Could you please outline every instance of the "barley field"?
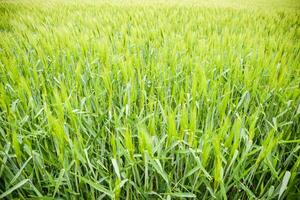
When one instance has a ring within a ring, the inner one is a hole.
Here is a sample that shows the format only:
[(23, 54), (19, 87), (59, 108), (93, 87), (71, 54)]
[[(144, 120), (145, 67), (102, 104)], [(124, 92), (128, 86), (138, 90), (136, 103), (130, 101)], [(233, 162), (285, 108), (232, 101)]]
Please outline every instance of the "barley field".
[(0, 199), (203, 199), (300, 199), (300, 0), (294, 0), (197, 0), (178, 1), (148, 0), (141, 1), (135, 0), (52, 0), (48, 1), (34, 0), (0, 0)]

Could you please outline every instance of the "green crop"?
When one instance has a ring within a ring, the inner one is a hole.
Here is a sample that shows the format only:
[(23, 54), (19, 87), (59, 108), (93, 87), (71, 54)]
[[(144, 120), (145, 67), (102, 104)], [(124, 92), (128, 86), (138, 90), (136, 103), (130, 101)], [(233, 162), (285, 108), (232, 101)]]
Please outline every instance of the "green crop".
[(149, 1), (55, 0), (48, 1), (32, 0), (1, 0), (0, 5), (0, 198), (10, 199), (162, 199), (295, 199), (300, 197), (300, 24), (300, 4), (298, 0), (253, 0), (167, 1), (159, 0)]

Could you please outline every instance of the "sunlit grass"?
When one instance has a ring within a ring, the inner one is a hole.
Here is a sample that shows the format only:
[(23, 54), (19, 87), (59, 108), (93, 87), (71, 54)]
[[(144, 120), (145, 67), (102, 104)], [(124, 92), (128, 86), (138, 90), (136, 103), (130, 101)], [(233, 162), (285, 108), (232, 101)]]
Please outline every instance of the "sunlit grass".
[(43, 2), (37, 1), (0, 1), (0, 198), (17, 198), (42, 197), (72, 199), (174, 199), (194, 198), (199, 199), (293, 199), (299, 197), (300, 133), (300, 21), (299, 2), (291, 0), (270, 2), (265, 0), (229, 1), (146, 1), (142, 3), (138, 1), (51, 1)]

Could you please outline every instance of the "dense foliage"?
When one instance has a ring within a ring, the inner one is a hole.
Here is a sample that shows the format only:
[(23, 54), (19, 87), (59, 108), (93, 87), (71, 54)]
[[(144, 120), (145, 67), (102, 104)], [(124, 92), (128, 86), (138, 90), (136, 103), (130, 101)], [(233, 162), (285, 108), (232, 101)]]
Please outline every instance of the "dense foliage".
[(142, 2), (134, 1), (106, 2), (88, 1), (62, 2), (56, 1), (44, 2), (36, 1), (0, 1), (0, 198), (53, 197), (67, 199), (175, 199), (183, 198), (212, 199), (291, 199), (299, 197), (300, 179), (299, 173), (300, 161), (300, 12), (299, 1), (270, 1), (248, 0), (242, 5), (242, 1), (205, 1), (174, 2), (152, 1)]

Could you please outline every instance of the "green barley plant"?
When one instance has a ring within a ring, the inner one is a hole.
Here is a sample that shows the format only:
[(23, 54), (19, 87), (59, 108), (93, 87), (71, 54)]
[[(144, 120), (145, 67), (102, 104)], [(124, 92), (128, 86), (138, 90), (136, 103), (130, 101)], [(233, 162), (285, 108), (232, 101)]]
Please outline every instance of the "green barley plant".
[(42, 1), (38, 0), (0, 0), (0, 199), (300, 199), (300, 2), (296, 0), (224, 0), (153, 1), (123, 0), (61, 0)]

